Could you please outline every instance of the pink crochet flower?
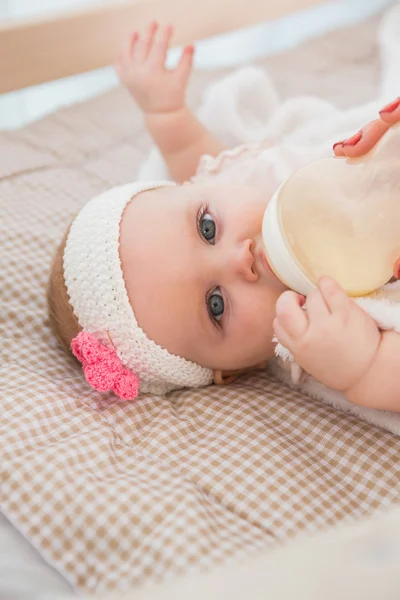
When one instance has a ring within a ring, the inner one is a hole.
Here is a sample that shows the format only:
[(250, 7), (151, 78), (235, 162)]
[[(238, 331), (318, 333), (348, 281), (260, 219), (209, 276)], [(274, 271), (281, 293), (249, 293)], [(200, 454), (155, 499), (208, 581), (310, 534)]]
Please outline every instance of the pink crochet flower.
[(73, 353), (82, 364), (86, 380), (95, 389), (101, 392), (113, 390), (116, 395), (124, 400), (130, 400), (136, 398), (139, 392), (139, 378), (133, 373), (123, 366), (114, 348), (109, 348), (101, 343), (95, 336), (86, 331), (82, 331), (71, 341), (71, 348)]

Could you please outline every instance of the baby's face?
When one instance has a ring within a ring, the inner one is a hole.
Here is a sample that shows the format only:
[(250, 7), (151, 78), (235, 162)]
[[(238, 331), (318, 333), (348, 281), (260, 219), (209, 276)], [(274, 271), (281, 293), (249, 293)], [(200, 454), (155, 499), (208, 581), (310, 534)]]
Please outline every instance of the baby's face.
[(273, 353), (273, 324), (276, 300), (286, 288), (276, 277), (263, 259), (261, 232), (262, 219), (268, 200), (259, 189), (241, 186), (187, 184), (182, 186), (162, 188), (140, 193), (126, 207), (121, 224), (120, 255), (128, 295), (138, 323), (148, 337), (171, 352), (208, 368), (227, 371), (254, 366), (270, 358)]

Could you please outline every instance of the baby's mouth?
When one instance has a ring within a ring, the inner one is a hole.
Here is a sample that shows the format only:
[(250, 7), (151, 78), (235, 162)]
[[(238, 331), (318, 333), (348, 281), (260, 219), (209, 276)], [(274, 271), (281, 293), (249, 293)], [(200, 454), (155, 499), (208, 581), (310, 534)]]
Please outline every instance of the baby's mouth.
[(265, 251), (263, 245), (262, 245), (257, 248), (255, 253), (256, 259), (256, 264), (258, 272), (271, 284), (275, 283), (276, 284), (282, 285), (282, 283), (274, 271), (269, 262)]
[(261, 253), (261, 260), (264, 270), (269, 274), (275, 275), (268, 261), (266, 254), (264, 250), (261, 250), (260, 255)]
[(258, 263), (260, 272), (264, 274), (270, 282), (271, 281), (278, 281), (278, 279), (271, 266), (269, 263), (265, 250), (262, 247), (259, 252), (259, 261)]

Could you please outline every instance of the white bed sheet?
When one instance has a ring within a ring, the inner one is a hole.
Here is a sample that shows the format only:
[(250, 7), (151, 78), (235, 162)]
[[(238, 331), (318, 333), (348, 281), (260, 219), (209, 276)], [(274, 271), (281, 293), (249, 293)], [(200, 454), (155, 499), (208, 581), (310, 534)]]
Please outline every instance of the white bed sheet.
[(6, 600), (40, 600), (45, 592), (49, 598), (64, 594), (71, 593), (72, 589), (65, 579), (55, 570), (46, 563), (32, 546), (14, 527), (1, 512), (0, 515), (0, 598)]

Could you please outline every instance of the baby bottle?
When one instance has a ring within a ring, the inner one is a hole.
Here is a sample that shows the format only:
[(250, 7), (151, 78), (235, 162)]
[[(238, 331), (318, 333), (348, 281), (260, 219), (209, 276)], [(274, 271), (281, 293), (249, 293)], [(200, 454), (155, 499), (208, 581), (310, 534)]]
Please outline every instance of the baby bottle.
[(360, 296), (371, 292), (388, 282), (392, 276), (394, 263), (400, 256), (400, 124), (388, 131), (376, 146), (366, 155), (356, 159), (334, 157), (317, 160), (298, 170), (281, 185), (269, 203), (263, 219), (262, 234), (267, 259), (272, 269), (281, 281), (291, 289), (306, 296), (315, 287), (320, 276), (328, 276), (336, 280), (350, 296)]

